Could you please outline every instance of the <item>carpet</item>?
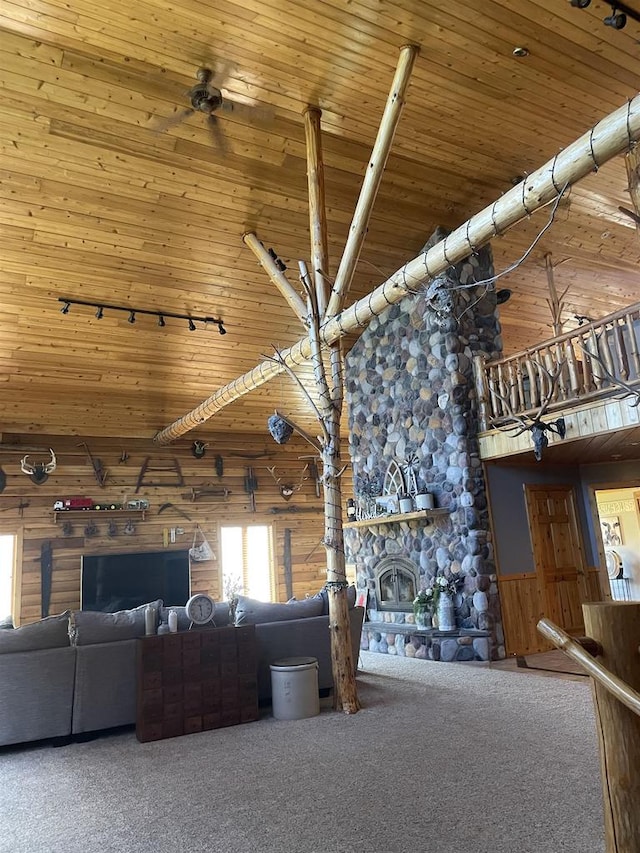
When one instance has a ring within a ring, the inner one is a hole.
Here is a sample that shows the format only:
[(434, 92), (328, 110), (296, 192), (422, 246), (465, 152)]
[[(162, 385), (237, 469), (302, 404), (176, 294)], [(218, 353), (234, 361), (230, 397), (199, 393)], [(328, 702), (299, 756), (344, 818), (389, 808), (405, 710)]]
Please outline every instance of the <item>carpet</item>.
[(258, 722), (141, 745), (131, 729), (56, 748), (41, 744), (0, 750), (0, 852), (5, 853), (193, 853), (443, 853), (604, 853), (603, 826), (598, 755), (589, 683), (495, 670), (482, 665), (446, 664), (363, 653), (358, 681), (362, 710), (351, 717), (333, 711), (324, 704), (319, 717), (279, 722), (266, 712)]

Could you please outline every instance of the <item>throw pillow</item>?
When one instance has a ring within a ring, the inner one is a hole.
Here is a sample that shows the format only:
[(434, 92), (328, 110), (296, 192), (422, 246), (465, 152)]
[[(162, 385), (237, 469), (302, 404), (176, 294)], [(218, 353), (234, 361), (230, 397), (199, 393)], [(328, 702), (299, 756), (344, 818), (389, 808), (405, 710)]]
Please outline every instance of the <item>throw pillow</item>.
[(260, 624), (269, 622), (286, 621), (303, 618), (313, 617), (322, 615), (323, 607), (321, 599), (315, 597), (298, 601), (292, 601), (285, 603), (276, 603), (260, 601), (243, 596), (238, 596), (235, 624), (239, 625)]
[[(69, 633), (72, 645), (76, 646), (111, 642), (141, 637), (145, 635), (145, 611), (148, 604), (143, 604), (136, 608), (109, 613), (94, 611), (73, 611), (69, 621)], [(158, 614), (163, 604), (162, 600), (149, 602), (156, 610)]]
[(36, 622), (24, 625), (13, 630), (4, 630), (0, 632), (0, 654), (69, 646), (69, 639), (68, 628), (70, 612), (67, 610), (60, 614), (48, 617)]

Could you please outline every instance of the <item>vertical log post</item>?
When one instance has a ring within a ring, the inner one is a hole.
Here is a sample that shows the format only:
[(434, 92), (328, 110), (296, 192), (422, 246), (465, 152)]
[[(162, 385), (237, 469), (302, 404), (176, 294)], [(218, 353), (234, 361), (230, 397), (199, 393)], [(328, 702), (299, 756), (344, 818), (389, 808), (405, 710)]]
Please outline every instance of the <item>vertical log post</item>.
[[(593, 681), (593, 690), (601, 761), (607, 853), (638, 853), (640, 840), (640, 716), (618, 700), (599, 681)], [(603, 666), (620, 678), (635, 691), (640, 691), (640, 602), (600, 602), (583, 604), (586, 633), (601, 645), (603, 654), (600, 660)]]
[(325, 203), (324, 169), (322, 153), (321, 132), (321, 110), (309, 106), (304, 113), (309, 204), (312, 274), (320, 317), (324, 316), (328, 300), (328, 283), (325, 277), (329, 272), (328, 243)]
[(369, 162), (366, 169), (361, 190), (354, 213), (347, 240), (339, 266), (327, 309), (323, 319), (328, 319), (336, 315), (341, 311), (353, 277), (368, 227), (371, 214), (399, 120), (414, 63), (418, 53), (417, 45), (408, 44), (401, 48), (397, 67)]

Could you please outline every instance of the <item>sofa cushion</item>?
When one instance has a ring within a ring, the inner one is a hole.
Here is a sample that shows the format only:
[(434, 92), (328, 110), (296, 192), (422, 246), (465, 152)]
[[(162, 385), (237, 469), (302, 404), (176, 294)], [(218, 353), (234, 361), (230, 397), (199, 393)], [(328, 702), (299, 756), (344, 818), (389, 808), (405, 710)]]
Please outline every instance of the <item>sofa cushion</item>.
[(323, 605), (321, 598), (314, 597), (298, 601), (292, 601), (285, 603), (276, 603), (260, 601), (243, 596), (238, 596), (238, 602), (235, 613), (235, 625), (257, 624), (307, 618), (322, 615)]
[(162, 600), (156, 600), (130, 610), (123, 610), (112, 613), (93, 611), (73, 611), (69, 620), (69, 633), (72, 645), (76, 646), (112, 642), (145, 636), (145, 611), (148, 604), (156, 608), (158, 614), (163, 604)]
[(45, 618), (37, 622), (32, 623), (10, 630), (4, 630), (0, 632), (0, 654), (62, 647), (69, 646), (69, 636), (68, 631), (70, 611), (67, 610), (60, 614)]
[[(184, 606), (165, 606), (160, 607), (160, 617), (159, 621), (162, 623), (168, 623), (168, 615), (170, 610), (175, 610), (178, 617), (178, 631), (182, 631), (189, 630), (191, 623), (187, 617)], [(229, 625), (230, 620), (229, 611), (229, 603), (226, 601), (222, 602), (216, 602), (215, 607), (214, 619), (215, 627), (223, 627)]]

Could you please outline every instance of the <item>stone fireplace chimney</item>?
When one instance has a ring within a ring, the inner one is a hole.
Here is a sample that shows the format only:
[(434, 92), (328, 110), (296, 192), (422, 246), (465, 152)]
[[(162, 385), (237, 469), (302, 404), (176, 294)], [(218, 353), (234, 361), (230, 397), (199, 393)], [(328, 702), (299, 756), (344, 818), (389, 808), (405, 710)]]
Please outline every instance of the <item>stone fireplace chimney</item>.
[[(483, 468), (479, 456), (477, 437), (478, 425), (472, 366), (473, 356), (482, 353), (496, 359), (502, 348), (494, 288), (480, 283), (493, 277), (492, 255), (489, 246), (449, 270), (446, 274), (388, 309), (369, 324), (346, 358), (346, 394), (350, 431), (349, 448), (353, 470), (357, 505), (362, 506), (363, 496), (380, 490), (390, 467), (411, 472), (416, 484), (434, 494), (436, 511), (389, 522), (379, 517), (344, 530), (347, 559), (356, 565), (357, 587), (368, 590), (368, 621), (363, 632), (363, 645), (373, 651), (443, 660), (489, 660), (505, 656)], [(419, 589), (428, 587), (436, 575), (460, 579), (455, 600), (457, 631), (415, 630), (412, 598)], [(442, 239), (446, 233), (438, 229), (425, 248)]]

